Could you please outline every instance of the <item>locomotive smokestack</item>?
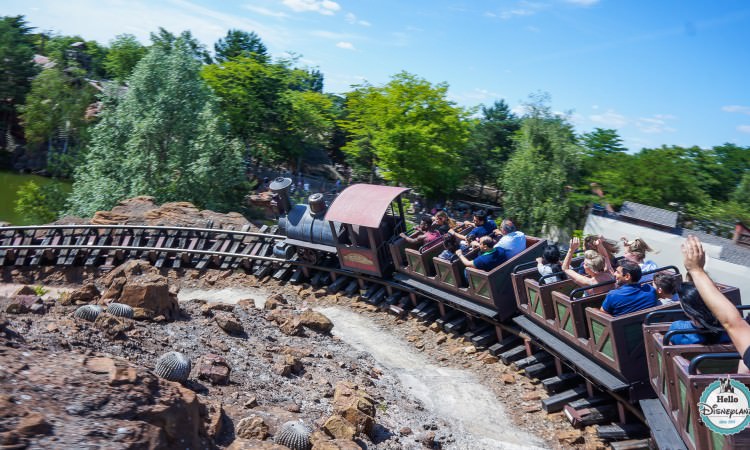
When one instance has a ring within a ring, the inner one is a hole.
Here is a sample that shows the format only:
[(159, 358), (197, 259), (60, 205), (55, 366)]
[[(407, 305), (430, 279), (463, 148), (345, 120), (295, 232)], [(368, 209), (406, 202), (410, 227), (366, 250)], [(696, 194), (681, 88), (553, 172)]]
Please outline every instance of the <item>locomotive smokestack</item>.
[(293, 181), (289, 178), (277, 177), (269, 186), (272, 193), (275, 194), (279, 211), (279, 215), (283, 215), (289, 212), (292, 207), (289, 195), (289, 191)]

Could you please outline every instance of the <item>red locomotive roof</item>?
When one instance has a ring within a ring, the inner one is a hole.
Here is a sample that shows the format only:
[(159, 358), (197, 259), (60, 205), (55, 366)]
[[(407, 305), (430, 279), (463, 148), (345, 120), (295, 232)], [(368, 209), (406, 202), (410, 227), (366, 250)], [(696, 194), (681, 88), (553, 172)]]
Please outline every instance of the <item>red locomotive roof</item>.
[(325, 220), (362, 226), (372, 228), (378, 228), (382, 218), (393, 200), (401, 194), (411, 189), (408, 188), (365, 184), (355, 184), (344, 190), (333, 202), (326, 213)]

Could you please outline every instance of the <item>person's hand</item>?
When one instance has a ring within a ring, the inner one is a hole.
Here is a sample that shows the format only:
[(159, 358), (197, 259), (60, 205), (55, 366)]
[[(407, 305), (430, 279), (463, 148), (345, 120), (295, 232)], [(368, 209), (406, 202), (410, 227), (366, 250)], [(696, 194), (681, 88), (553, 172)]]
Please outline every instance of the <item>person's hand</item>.
[(456, 250), (455, 254), (459, 256), (461, 256), (463, 252), (461, 251), (463, 250), (460, 249)]
[(689, 235), (685, 242), (681, 246), (682, 253), (684, 258), (684, 265), (687, 271), (696, 270), (702, 270), (705, 264), (705, 255), (704, 250), (698, 238), (693, 235)]
[(569, 245), (570, 249), (571, 252), (575, 253), (575, 252), (580, 246), (580, 239), (577, 237), (573, 237), (570, 241)]
[(543, 258), (541, 257), (537, 257), (536, 260), (537, 263), (539, 264), (543, 264)]

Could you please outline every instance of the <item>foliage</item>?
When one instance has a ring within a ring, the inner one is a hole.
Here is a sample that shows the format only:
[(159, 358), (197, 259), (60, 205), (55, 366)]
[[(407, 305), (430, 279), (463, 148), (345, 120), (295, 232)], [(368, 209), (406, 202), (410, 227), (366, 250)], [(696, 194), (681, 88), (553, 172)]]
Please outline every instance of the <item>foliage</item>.
[(520, 121), (512, 112), (504, 100), (498, 100), (491, 106), (481, 106), (482, 115), (474, 124), (469, 142), (463, 156), (463, 166), (476, 168), (471, 175), (476, 178), (480, 185), (480, 196), (485, 185), (489, 182), (494, 184), (497, 179), (497, 174), (502, 172), (504, 166), (514, 149), (513, 137), (520, 127)]
[(123, 83), (130, 75), (137, 64), (147, 52), (146, 47), (139, 43), (133, 34), (121, 34), (111, 41), (109, 51), (104, 61), (104, 66), (109, 76)]
[(504, 169), (500, 183), (503, 188), (503, 205), (506, 216), (515, 220), (529, 234), (536, 234), (557, 226), (571, 226), (577, 206), (569, 196), (570, 186), (577, 178), (580, 167), (582, 149), (577, 144), (571, 125), (566, 118), (553, 114), (547, 105), (548, 98), (542, 97), (526, 107), (531, 112), (523, 118), (521, 128), (516, 138), (517, 151), (511, 156)]
[(368, 85), (360, 86), (347, 96), (347, 116), (339, 123), (349, 134), (349, 141), (342, 149), (351, 159), (352, 163), (373, 171), (377, 169), (385, 180), (398, 184), (404, 184), (417, 188), (428, 196), (435, 196), (453, 192), (463, 178), (466, 169), (460, 164), (460, 153), (467, 141), (468, 127), (465, 119), (466, 113), (446, 98), (448, 86), (444, 84), (433, 85), (425, 80), (405, 72), (401, 72), (393, 77), (385, 86), (378, 88)]
[(55, 160), (54, 154), (73, 156), (85, 143), (87, 122), (85, 115), (86, 109), (95, 100), (95, 90), (75, 71), (64, 71), (57, 66), (45, 69), (33, 80), (31, 90), (24, 105), (18, 107), (24, 127), (24, 131), (27, 142), (32, 149), (38, 149), (45, 143), (50, 159)]
[(105, 71), (104, 66), (107, 50), (95, 41), (87, 41), (79, 36), (51, 35), (53, 36), (42, 35), (40, 44), (42, 47), (41, 52), (52, 60), (59, 68), (64, 69), (73, 68), (83, 70), (86, 76), (98, 78), (104, 75)]
[(266, 47), (258, 35), (254, 32), (247, 32), (235, 29), (230, 29), (225, 38), (221, 38), (214, 46), (215, 52), (215, 62), (220, 63), (239, 57), (251, 58), (256, 60), (261, 63), (267, 63), (269, 60)]
[(204, 45), (194, 38), (189, 30), (184, 31), (178, 36), (160, 26), (158, 32), (154, 33), (150, 33), (150, 39), (154, 47), (159, 47), (164, 51), (168, 52), (179, 46), (186, 50), (196, 60), (209, 65), (213, 61)]
[(264, 63), (255, 59), (239, 56), (220, 65), (205, 66), (201, 74), (219, 98), (221, 106), (232, 127), (233, 134), (241, 139), (251, 155), (265, 162), (293, 162), (310, 147), (323, 147), (330, 141), (333, 124), (333, 102), (329, 96), (310, 90), (300, 90), (290, 88), (299, 85), (300, 77), (306, 77), (306, 72), (289, 67), (286, 63)]
[(41, 285), (37, 285), (33, 287), (35, 294), (40, 297), (44, 296), (45, 295), (50, 291)]
[(179, 37), (169, 46), (155, 45), (137, 65), (129, 81), (129, 89), (123, 94), (115, 87), (109, 87), (103, 98), (104, 108), (101, 120), (94, 128), (91, 145), (85, 163), (77, 169), (70, 202), (71, 212), (81, 215), (90, 215), (96, 210), (109, 208), (124, 198), (140, 195), (153, 195), (158, 202), (181, 200), (193, 202), (199, 207), (225, 211), (238, 206), (244, 193), (240, 144), (228, 137), (228, 129), (216, 110), (216, 100), (199, 75), (201, 63), (197, 60), (189, 40)]
[(35, 224), (44, 224), (52, 222), (57, 219), (59, 212), (63, 209), (65, 201), (65, 195), (56, 183), (51, 183), (40, 186), (33, 181), (29, 181), (20, 187), (16, 194), (17, 198), (15, 208), (15, 212), (26, 221)]
[(5, 140), (7, 135), (16, 134), (17, 118), (16, 108), (23, 103), (26, 95), (31, 87), (31, 80), (38, 70), (33, 62), (34, 52), (32, 30), (22, 16), (6, 17), (0, 18), (0, 68), (0, 145), (5, 148)]

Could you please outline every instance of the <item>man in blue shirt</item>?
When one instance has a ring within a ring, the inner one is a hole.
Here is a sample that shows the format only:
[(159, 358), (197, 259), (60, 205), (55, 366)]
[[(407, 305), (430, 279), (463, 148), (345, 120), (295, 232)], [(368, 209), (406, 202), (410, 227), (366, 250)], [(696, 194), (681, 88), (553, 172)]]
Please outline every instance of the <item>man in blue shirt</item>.
[(616, 283), (618, 287), (608, 293), (602, 305), (601, 310), (610, 314), (615, 317), (625, 314), (649, 308), (656, 306), (660, 304), (656, 297), (656, 292), (650, 284), (639, 285), (638, 283), (642, 274), (640, 266), (636, 263), (628, 260), (622, 260), (615, 272)]
[(480, 240), (480, 254), (472, 260), (470, 260), (464, 256), (462, 250), (457, 250), (456, 254), (463, 263), (465, 267), (473, 267), (480, 270), (489, 271), (500, 265), (507, 260), (502, 249), (496, 248), (493, 247), (494, 241), (490, 236), (483, 236)]
[(526, 248), (526, 237), (524, 233), (516, 229), (516, 227), (511, 219), (504, 219), (499, 229), (494, 230), (494, 235), (501, 237), (494, 246), (497, 248), (503, 249), (507, 258), (509, 259), (524, 251)]
[[(478, 210), (473, 213), (473, 222), (474, 228), (472, 228), (470, 232), (465, 235), (463, 235), (451, 229), (449, 233), (455, 236), (460, 241), (471, 241), (491, 234), (497, 227), (495, 222), (487, 218), (487, 213), (483, 210)], [(462, 248), (467, 248), (466, 246), (462, 245)]]

